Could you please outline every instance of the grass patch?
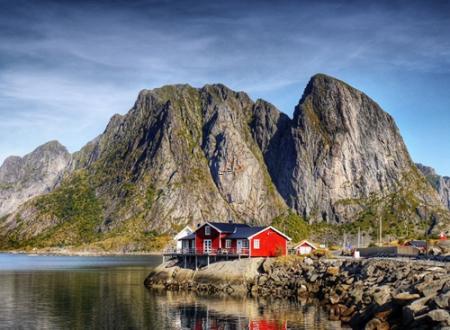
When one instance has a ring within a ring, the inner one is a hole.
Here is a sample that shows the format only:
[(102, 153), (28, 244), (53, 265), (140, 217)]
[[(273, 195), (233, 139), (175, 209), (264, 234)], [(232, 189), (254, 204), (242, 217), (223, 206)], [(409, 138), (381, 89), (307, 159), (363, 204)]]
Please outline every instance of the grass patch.
[(292, 238), (293, 242), (298, 242), (309, 237), (310, 233), (310, 227), (305, 220), (295, 213), (290, 210), (287, 214), (281, 215), (273, 219), (272, 225), (276, 228), (283, 232), (287, 235)]

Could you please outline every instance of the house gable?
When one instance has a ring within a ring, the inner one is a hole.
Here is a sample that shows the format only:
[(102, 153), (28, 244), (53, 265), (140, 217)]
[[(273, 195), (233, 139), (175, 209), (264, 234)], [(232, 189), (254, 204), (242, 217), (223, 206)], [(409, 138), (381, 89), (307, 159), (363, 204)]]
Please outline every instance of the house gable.
[(296, 245), (294, 249), (296, 250), (300, 248), (302, 246), (308, 246), (312, 248), (313, 250), (317, 250), (317, 246), (310, 242), (306, 240), (301, 241), (299, 244)]
[(287, 243), (290, 239), (289, 237), (270, 226), (254, 234), (248, 238), (249, 242), (250, 252), (252, 257), (273, 257), (283, 255), (287, 255)]

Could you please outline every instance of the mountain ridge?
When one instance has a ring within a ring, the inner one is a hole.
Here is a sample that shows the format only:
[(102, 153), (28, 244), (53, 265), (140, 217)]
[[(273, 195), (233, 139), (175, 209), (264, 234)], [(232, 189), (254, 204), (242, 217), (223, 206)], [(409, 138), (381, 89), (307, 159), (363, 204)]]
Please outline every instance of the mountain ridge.
[(437, 174), (434, 168), (418, 163), (416, 165), (430, 183), (438, 192), (444, 205), (445, 206), (450, 209), (450, 177), (446, 176), (442, 176)]
[(173, 85), (139, 92), (136, 102), (126, 115), (113, 115), (102, 134), (71, 155), (62, 179), (56, 188), (47, 194), (30, 199), (0, 223), (0, 229), (7, 233), (7, 246), (36, 245), (46, 246), (96, 244), (104, 248), (128, 245), (128, 249), (137, 249), (161, 235), (173, 233), (182, 226), (207, 220), (232, 218), (240, 222), (267, 225), (294, 214), (299, 224), (305, 219), (311, 224), (318, 223), (350, 225), (357, 224), (370, 231), (380, 216), (395, 227), (393, 234), (401, 234), (406, 223), (419, 232), (435, 232), (447, 226), (449, 215), (440, 203), (439, 197), (412, 162), (394, 120), (366, 95), (341, 81), (319, 73), (310, 79), (291, 119), (270, 103), (260, 99), (253, 101), (245, 92), (235, 92), (221, 83), (195, 88), (187, 84)]
[(57, 141), (53, 140), (41, 145), (31, 152), (22, 157), (16, 156), (11, 156), (6, 159), (0, 167), (0, 207), (0, 218), (11, 212), (28, 199), (52, 190), (59, 181), (61, 176), (70, 160), (70, 155), (66, 148)]

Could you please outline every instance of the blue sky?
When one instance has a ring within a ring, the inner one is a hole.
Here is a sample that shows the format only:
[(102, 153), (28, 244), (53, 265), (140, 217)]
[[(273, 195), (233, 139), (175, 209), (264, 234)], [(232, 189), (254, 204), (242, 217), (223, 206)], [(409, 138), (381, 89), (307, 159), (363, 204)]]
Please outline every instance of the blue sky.
[(56, 139), (74, 152), (103, 131), (113, 113), (125, 113), (132, 107), (139, 90), (174, 83), (191, 83), (194, 87), (219, 81), (234, 89), (248, 92), (254, 99), (261, 98), (268, 100), (290, 116), (311, 75), (319, 72), (329, 74), (345, 81), (368, 94), (395, 118), (413, 159), (436, 168), (439, 173), (450, 175), (450, 1), (206, 1), (12, 1), (0, 0), (0, 163), (8, 155), (23, 155), (46, 141)]

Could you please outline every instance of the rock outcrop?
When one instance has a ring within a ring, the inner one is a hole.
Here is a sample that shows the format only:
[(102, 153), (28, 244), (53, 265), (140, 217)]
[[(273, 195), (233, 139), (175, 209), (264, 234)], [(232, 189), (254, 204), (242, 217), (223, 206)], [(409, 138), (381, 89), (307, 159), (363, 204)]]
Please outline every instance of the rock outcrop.
[(0, 169), (0, 218), (15, 211), (21, 204), (34, 197), (51, 191), (59, 181), (70, 160), (70, 155), (66, 148), (56, 141), (51, 141), (39, 147), (32, 152), (23, 157), (11, 156), (6, 159)]
[(446, 208), (450, 209), (450, 177), (445, 176), (441, 176), (437, 174), (434, 168), (420, 164), (416, 164), (419, 170), (420, 170), (430, 183), (438, 192), (442, 202)]
[[(366, 95), (343, 82), (325, 75), (318, 74), (311, 79), (294, 113), (294, 118), (290, 120), (268, 105), (261, 106), (264, 110), (254, 125), (256, 138), (265, 155), (267, 164), (275, 184), (287, 203), (305, 218), (315, 222), (342, 223), (352, 221), (366, 213), (368, 204), (373, 204), (372, 211), (378, 214), (391, 207), (385, 203), (393, 193), (400, 196), (399, 190), (418, 191), (412, 196), (416, 204), (431, 204), (435, 207), (439, 207), (436, 196), (423, 181), (422, 176), (416, 171), (394, 120)], [(417, 218), (412, 211), (409, 216)], [(430, 217), (424, 206), (423, 211)], [(406, 197), (404, 192), (402, 199)]]
[(150, 273), (144, 284), (150, 288), (163, 288), (169, 290), (188, 290), (201, 293), (216, 294), (249, 295), (256, 297), (266, 297), (270, 296), (280, 298), (313, 297), (320, 299), (324, 308), (328, 311), (330, 320), (341, 321), (357, 329), (418, 328), (422, 329), (449, 327), (450, 323), (449, 309), (450, 305), (450, 268), (445, 264), (438, 267), (425, 263), (390, 260), (362, 260), (316, 259), (297, 257), (273, 259), (252, 259), (218, 262), (197, 271), (176, 266), (173, 260), (160, 266)]
[[(246, 93), (233, 91), (220, 84), (194, 88), (188, 85), (174, 85), (141, 92), (128, 114), (113, 116), (103, 133), (73, 155), (67, 167), (68, 154), (62, 157), (61, 170), (65, 167), (64, 178), (55, 190), (9, 209), (14, 213), (5, 219), (0, 219), (0, 232), (7, 236), (4, 245), (27, 245), (60, 246), (86, 244), (101, 241), (104, 248), (127, 245), (126, 249), (145, 248), (140, 242), (147, 242), (164, 233), (171, 234), (182, 226), (214, 218), (224, 220), (230, 217), (237, 221), (263, 225), (270, 224), (273, 220), (295, 212), (310, 223), (325, 222), (333, 225), (358, 222), (364, 231), (371, 232), (381, 217), (393, 235), (401, 236), (405, 227), (418, 234), (447, 230), (450, 216), (441, 203), (437, 193), (413, 164), (393, 119), (367, 96), (337, 79), (319, 74), (311, 79), (291, 119), (264, 100), (252, 101)], [(2, 189), (5, 197), (9, 190)]]

